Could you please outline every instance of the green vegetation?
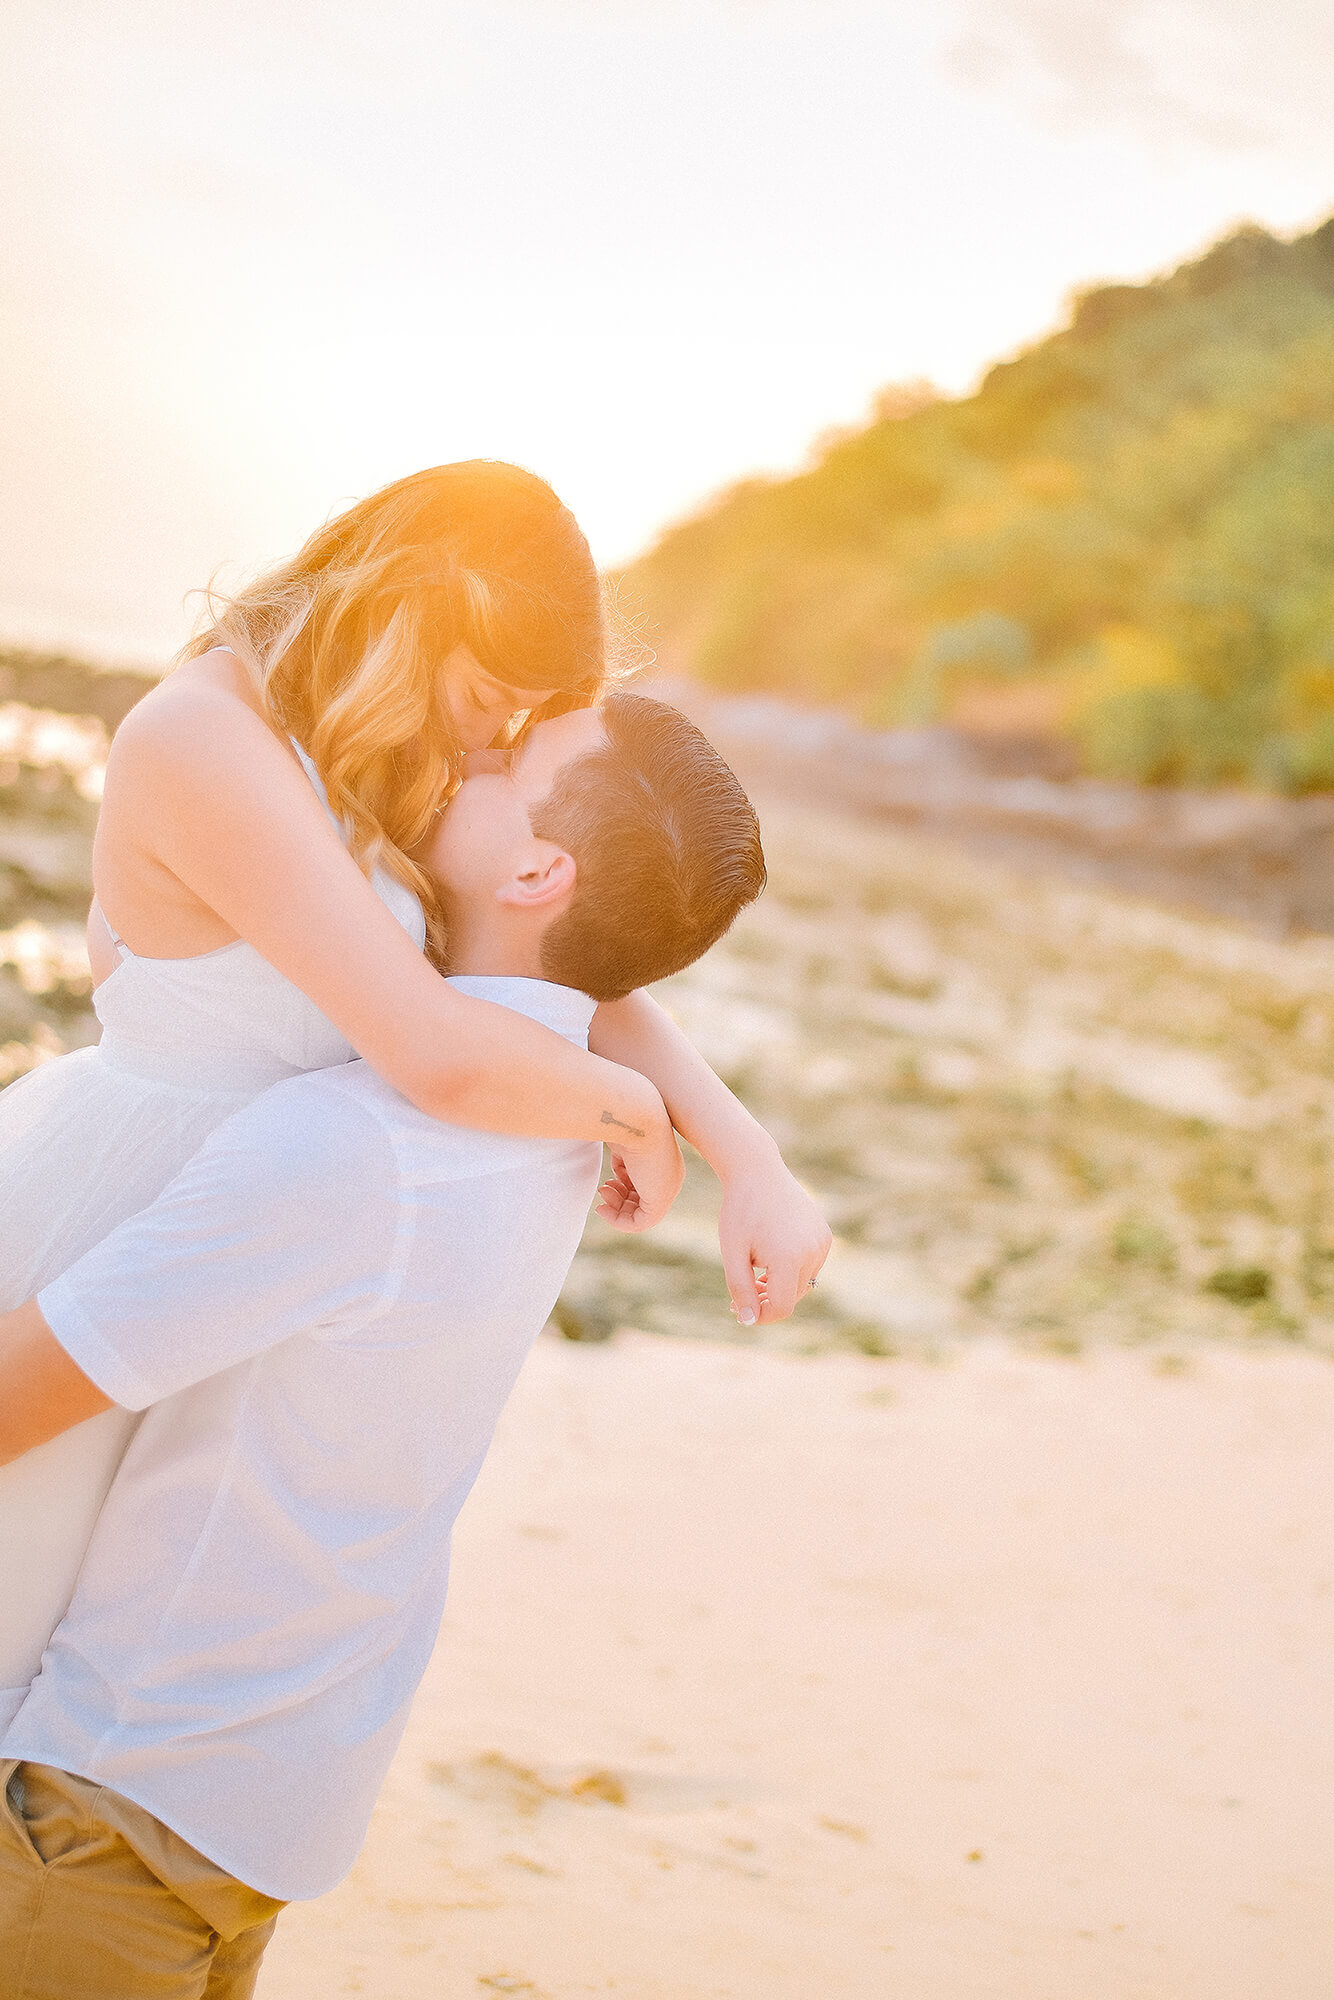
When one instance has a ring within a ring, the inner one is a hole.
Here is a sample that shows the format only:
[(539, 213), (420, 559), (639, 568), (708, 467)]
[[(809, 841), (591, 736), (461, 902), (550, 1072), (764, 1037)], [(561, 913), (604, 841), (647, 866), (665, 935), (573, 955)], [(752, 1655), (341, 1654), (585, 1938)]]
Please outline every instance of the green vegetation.
[(847, 707), (875, 725), (943, 719), (980, 729), (1064, 735), (1089, 770), (1150, 782), (1240, 781), (1295, 791), (1334, 785), (1334, 219), (1290, 244), (1249, 226), (1161, 280), (1096, 288), (1077, 298), (1070, 326), (989, 373), (977, 394), (959, 401), (890, 394), (869, 427), (838, 439), (799, 477), (748, 481), (666, 536), (624, 578), (624, 600), (670, 663), (728, 690), (768, 690)]

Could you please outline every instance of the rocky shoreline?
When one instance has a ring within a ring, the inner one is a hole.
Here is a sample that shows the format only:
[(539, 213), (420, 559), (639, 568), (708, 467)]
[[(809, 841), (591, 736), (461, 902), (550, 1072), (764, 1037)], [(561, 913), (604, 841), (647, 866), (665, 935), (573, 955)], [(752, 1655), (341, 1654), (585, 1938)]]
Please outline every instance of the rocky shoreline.
[[(986, 735), (945, 727), (873, 731), (859, 727), (840, 711), (806, 708), (766, 695), (723, 696), (681, 677), (654, 675), (639, 684), (693, 715), (746, 780), (758, 789), (941, 835), (1001, 860), (1241, 921), (1274, 936), (1334, 932), (1334, 792), (1291, 798), (1256, 791), (1138, 786), (1080, 777), (1059, 742), (1037, 737)], [(103, 669), (71, 659), (0, 648), (0, 702), (75, 717), (95, 717), (109, 733), (155, 680), (148, 672)]]
[(1081, 777), (1063, 770), (1060, 746), (1034, 738), (983, 737), (944, 727), (869, 732), (836, 711), (807, 710), (771, 697), (720, 697), (681, 679), (659, 679), (648, 685), (695, 717), (747, 782), (759, 788), (948, 837), (1014, 865), (1048, 868), (1067, 877), (1242, 921), (1274, 936), (1334, 932), (1334, 793), (1293, 798), (1242, 790), (1141, 787)]

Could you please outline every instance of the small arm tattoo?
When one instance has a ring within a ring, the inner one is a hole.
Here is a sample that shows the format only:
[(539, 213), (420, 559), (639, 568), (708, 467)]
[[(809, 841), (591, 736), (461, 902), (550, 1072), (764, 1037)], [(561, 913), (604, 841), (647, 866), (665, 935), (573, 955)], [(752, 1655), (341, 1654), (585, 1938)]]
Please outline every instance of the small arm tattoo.
[(646, 1136), (644, 1130), (625, 1123), (617, 1118), (608, 1110), (604, 1110), (601, 1115), (601, 1123), (605, 1126), (614, 1126), (635, 1136), (640, 1137)]

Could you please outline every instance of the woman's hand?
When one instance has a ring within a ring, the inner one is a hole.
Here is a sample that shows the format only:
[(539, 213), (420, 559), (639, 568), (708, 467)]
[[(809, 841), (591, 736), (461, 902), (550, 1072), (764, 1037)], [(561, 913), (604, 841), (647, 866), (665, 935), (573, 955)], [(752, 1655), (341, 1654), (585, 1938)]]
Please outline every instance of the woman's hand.
[[(723, 1183), (719, 1241), (733, 1309), (743, 1326), (786, 1319), (817, 1276), (831, 1248), (832, 1236), (817, 1206), (784, 1165), (775, 1142), (735, 1098), (652, 997), (642, 992), (598, 1006), (589, 1043), (598, 1053), (646, 1076), (658, 1087), (676, 1129), (696, 1147)], [(615, 1154), (613, 1176), (604, 1188), (597, 1212), (617, 1227), (644, 1228), (631, 1197), (638, 1186), (633, 1170), (624, 1175)], [(631, 1219), (620, 1220), (628, 1206)]]
[(734, 1313), (742, 1325), (768, 1324), (785, 1319), (813, 1285), (832, 1247), (832, 1235), (818, 1207), (773, 1150), (760, 1150), (753, 1161), (732, 1168), (724, 1177), (719, 1230), (724, 1269)]
[(651, 1227), (665, 1216), (679, 1192), (684, 1178), (684, 1167), (677, 1139), (664, 1113), (665, 1130), (641, 1148), (611, 1148), (612, 1174), (600, 1189), (595, 1212), (611, 1226), (626, 1233), (638, 1233)]

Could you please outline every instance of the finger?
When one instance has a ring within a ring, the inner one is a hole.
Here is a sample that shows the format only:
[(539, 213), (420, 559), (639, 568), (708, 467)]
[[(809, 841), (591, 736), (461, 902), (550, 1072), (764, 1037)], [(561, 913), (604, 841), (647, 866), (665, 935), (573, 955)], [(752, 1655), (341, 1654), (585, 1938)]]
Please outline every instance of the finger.
[(810, 1259), (803, 1265), (800, 1297), (814, 1289), (825, 1264), (828, 1253), (827, 1249)]
[(623, 1233), (642, 1233), (652, 1225), (653, 1218), (637, 1200), (633, 1203), (627, 1203), (614, 1218), (608, 1218), (613, 1228)]
[(826, 1229), (821, 1243), (810, 1262), (807, 1277), (813, 1284), (827, 1261), (833, 1247), (834, 1239), (832, 1233)]
[(603, 1191), (604, 1199), (599, 1205), (599, 1210), (609, 1222), (620, 1223), (631, 1218), (638, 1204), (638, 1196), (632, 1186), (627, 1188), (611, 1187)]
[(764, 1307), (764, 1323), (773, 1323), (789, 1317), (804, 1287), (800, 1266), (794, 1258), (787, 1256), (770, 1258), (766, 1283)]
[(608, 1191), (608, 1208), (615, 1208), (613, 1213), (604, 1213), (604, 1219), (622, 1233), (638, 1233), (649, 1227), (654, 1218), (647, 1209), (638, 1189), (627, 1174)]
[(752, 1261), (751, 1253), (749, 1247), (741, 1252), (726, 1255), (724, 1261), (724, 1273), (732, 1304), (732, 1310), (740, 1325), (750, 1327), (760, 1322), (764, 1303)]
[(628, 1174), (623, 1173), (607, 1178), (598, 1189), (598, 1196), (595, 1206), (595, 1213), (607, 1220), (614, 1220), (628, 1204), (633, 1204), (637, 1199), (636, 1189)]

